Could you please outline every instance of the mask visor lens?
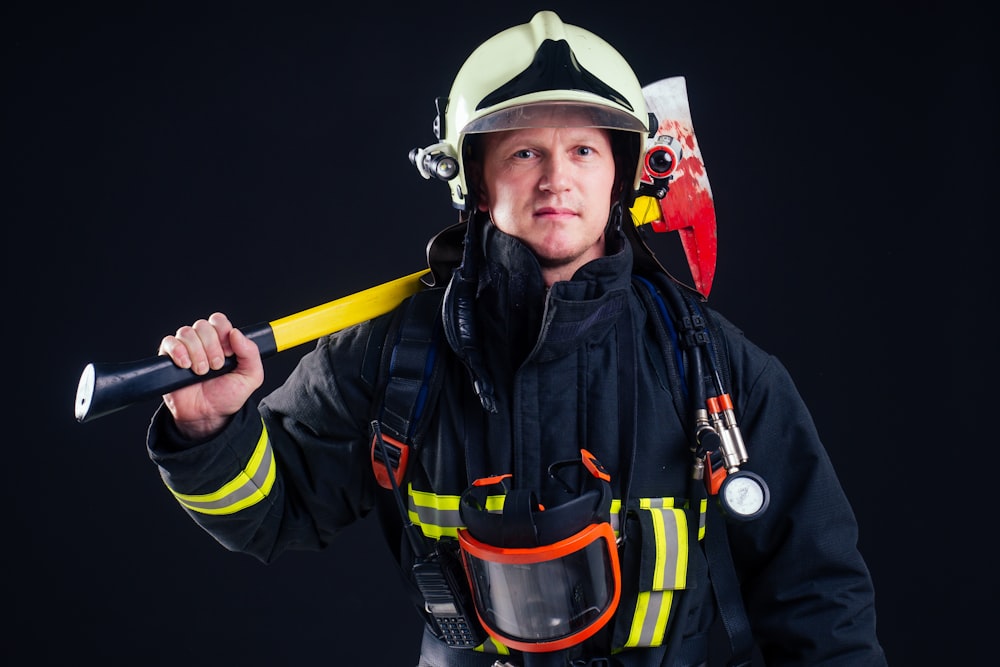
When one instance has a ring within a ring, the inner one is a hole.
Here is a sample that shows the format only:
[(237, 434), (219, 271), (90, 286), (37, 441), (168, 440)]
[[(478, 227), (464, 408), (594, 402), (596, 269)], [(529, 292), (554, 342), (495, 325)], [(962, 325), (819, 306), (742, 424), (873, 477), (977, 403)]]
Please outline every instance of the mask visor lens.
[(467, 124), (462, 130), (464, 134), (502, 131), (514, 129), (560, 127), (592, 127), (633, 131), (645, 134), (648, 129), (634, 117), (626, 112), (604, 106), (568, 101), (555, 103), (540, 102), (509, 107), (488, 114)]
[(502, 642), (523, 651), (535, 652), (556, 650), (579, 643), (596, 632), (607, 622), (617, 605), (619, 595), (617, 554), (610, 524), (593, 524), (576, 535), (555, 544), (531, 549), (503, 549), (482, 544), (461, 530), (459, 536), (477, 610), (484, 627)]

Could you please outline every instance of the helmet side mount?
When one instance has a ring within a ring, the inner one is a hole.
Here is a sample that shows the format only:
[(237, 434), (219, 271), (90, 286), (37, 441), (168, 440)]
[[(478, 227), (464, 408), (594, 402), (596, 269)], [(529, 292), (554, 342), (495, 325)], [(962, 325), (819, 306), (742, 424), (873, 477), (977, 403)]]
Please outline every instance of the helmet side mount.
[(649, 196), (661, 200), (665, 197), (669, 189), (669, 184), (683, 156), (683, 151), (679, 141), (674, 136), (664, 134), (649, 140), (643, 159), (642, 175), (637, 192), (637, 196)]
[(436, 114), (432, 126), (432, 130), (435, 137), (440, 141), (445, 141), (445, 115), (448, 105), (448, 98), (443, 96), (439, 96), (435, 98), (435, 104)]

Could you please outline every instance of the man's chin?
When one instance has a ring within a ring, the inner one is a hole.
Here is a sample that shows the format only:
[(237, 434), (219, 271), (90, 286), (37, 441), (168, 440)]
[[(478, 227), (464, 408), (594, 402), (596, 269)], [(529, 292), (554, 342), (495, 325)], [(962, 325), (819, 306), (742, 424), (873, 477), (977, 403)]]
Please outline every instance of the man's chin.
[(532, 250), (541, 267), (547, 269), (558, 269), (573, 266), (579, 266), (599, 257), (605, 254), (592, 249), (584, 252), (576, 251), (571, 252), (563, 248), (547, 248), (541, 249), (533, 248)]
[(546, 269), (557, 269), (569, 266), (578, 261), (579, 257), (560, 255), (554, 255), (550, 254), (546, 255), (541, 254), (535, 250), (534, 254), (541, 268)]

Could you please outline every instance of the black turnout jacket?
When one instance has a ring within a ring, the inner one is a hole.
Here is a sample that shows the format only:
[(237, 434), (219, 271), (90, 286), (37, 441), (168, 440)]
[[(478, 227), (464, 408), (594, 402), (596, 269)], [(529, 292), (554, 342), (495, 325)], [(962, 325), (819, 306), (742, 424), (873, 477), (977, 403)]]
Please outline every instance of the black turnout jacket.
[[(577, 457), (582, 447), (596, 456), (611, 475), (615, 498), (615, 529), (621, 544), (622, 601), (602, 640), (621, 665), (695, 665), (707, 660), (709, 628), (717, 617), (703, 548), (705, 507), (692, 500), (690, 415), (679, 409), (671, 376), (686, 363), (653, 332), (662, 315), (651, 310), (633, 279), (633, 249), (628, 242), (581, 268), (573, 279), (545, 288), (536, 259), (522, 244), (487, 224), (479, 241), (482, 251), (476, 273), (473, 316), (455, 305), (457, 289), (444, 295), (442, 314), (447, 341), (438, 355), (441, 378), (410, 463), (404, 490), (409, 509), (429, 541), (452, 536), (459, 523), (450, 502), (478, 477), (509, 473), (518, 485), (543, 488), (551, 462)], [(235, 416), (225, 430), (205, 442), (186, 442), (161, 406), (148, 433), (148, 450), (168, 488), (194, 520), (225, 547), (270, 562), (288, 549), (324, 549), (344, 527), (370, 513), (383, 493), (374, 480), (370, 458), (372, 409), (389, 314), (321, 339), (280, 388)], [(719, 523), (725, 527), (755, 640), (768, 665), (882, 665), (886, 662), (876, 637), (873, 585), (857, 546), (857, 523), (807, 409), (784, 367), (716, 313), (723, 332), (735, 409), (750, 456), (745, 468), (765, 478), (771, 491), (769, 510), (755, 521)], [(483, 653), (442, 648), (425, 632), (422, 664), (491, 664), (497, 659), (523, 664), (518, 656), (489, 641)], [(491, 395), (494, 411), (485, 410), (473, 387), (475, 381)], [(402, 539), (396, 555), (405, 574), (412, 554)]]

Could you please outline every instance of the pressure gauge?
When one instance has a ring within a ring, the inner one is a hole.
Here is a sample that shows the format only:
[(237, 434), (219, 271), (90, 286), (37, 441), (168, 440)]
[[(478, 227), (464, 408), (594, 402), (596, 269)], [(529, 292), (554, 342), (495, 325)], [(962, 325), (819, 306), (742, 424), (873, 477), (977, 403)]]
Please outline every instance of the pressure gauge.
[(742, 521), (752, 520), (760, 516), (767, 509), (769, 502), (769, 489), (764, 480), (758, 475), (752, 472), (740, 470), (728, 475), (719, 489), (718, 496), (723, 509), (727, 517)]

